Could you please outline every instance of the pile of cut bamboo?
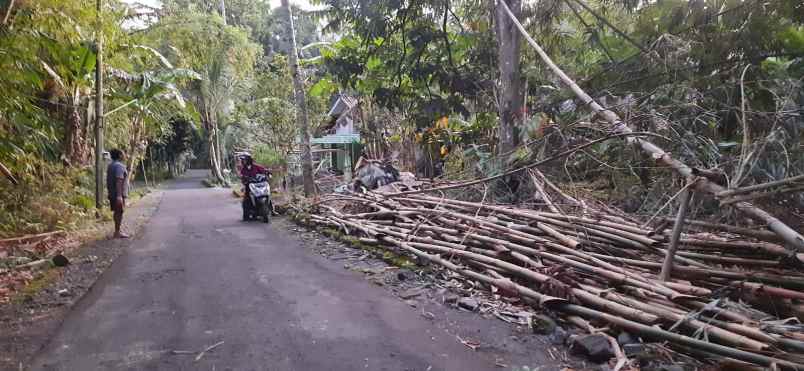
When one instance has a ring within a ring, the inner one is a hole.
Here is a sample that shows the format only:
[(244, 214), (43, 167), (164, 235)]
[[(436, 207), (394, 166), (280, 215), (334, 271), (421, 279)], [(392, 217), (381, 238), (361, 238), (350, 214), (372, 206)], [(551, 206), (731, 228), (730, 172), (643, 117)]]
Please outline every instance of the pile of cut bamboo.
[(804, 370), (804, 328), (798, 320), (804, 318), (804, 274), (801, 266), (804, 255), (793, 253), (774, 242), (775, 237), (763, 231), (699, 223), (691, 226), (721, 229), (716, 233), (683, 234), (681, 238), (671, 279), (664, 281), (659, 278), (669, 239), (666, 222), (652, 230), (623, 215), (610, 211), (593, 210), (585, 206), (570, 213), (550, 207), (544, 211), (463, 201), (420, 194), (368, 192), (328, 196), (310, 207), (308, 220), (319, 225), (337, 228), (366, 242), (410, 254), (525, 300), (575, 319), (579, 317), (613, 331), (626, 330), (647, 340), (664, 341), (682, 351), (703, 353), (715, 360), (740, 361), (761, 366)]

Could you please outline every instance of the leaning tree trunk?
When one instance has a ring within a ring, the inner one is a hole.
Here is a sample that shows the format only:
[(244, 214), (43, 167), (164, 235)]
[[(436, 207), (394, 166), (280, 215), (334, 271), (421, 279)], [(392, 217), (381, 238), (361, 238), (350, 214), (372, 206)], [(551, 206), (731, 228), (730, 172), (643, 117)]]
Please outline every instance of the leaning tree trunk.
[[(496, 14), (495, 28), (498, 45), (498, 67), (499, 71), (498, 90), (498, 110), (500, 121), (497, 153), (508, 153), (518, 144), (517, 131), (517, 123), (521, 120), (523, 96), (521, 89), (520, 63), (521, 35), (503, 8), (498, 5), (495, 10)], [(518, 16), (521, 12), (521, 0), (499, 0), (507, 2), (509, 8)]]

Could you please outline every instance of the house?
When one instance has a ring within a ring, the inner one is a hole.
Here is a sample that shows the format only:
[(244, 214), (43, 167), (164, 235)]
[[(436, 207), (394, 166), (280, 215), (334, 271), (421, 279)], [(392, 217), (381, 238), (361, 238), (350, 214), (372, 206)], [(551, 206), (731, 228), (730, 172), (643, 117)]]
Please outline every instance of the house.
[[(335, 98), (327, 115), (327, 119), (313, 131), (311, 141), (315, 172), (329, 170), (337, 174), (343, 174), (347, 180), (351, 179), (354, 162), (359, 156), (361, 151), (361, 138), (357, 127), (360, 122), (359, 104), (357, 99), (341, 93)], [(294, 175), (301, 175), (301, 169), (299, 155), (299, 151), (294, 151), (289, 161), (290, 168)]]

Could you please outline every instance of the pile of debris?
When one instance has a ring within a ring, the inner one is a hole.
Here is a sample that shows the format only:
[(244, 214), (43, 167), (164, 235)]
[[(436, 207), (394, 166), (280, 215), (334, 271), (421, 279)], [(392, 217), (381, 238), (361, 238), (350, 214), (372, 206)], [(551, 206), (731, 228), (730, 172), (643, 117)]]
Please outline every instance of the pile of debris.
[(62, 253), (78, 246), (79, 242), (72, 238), (63, 231), (56, 231), (41, 234), (25, 236), (0, 240), (0, 303), (5, 303), (18, 290), (36, 278), (37, 271), (49, 266), (64, 266), (70, 263)]
[[(542, 210), (464, 201), (444, 196), (438, 197), (394, 191), (395, 183), (372, 192), (332, 194), (309, 207), (309, 221), (318, 225), (337, 228), (361, 241), (415, 256), (421, 262), (433, 263), (484, 285), (505, 296), (518, 297), (534, 305), (559, 313), (569, 322), (584, 324), (590, 332), (608, 331), (616, 336), (623, 330), (647, 340), (664, 342), (680, 352), (719, 362), (740, 363), (785, 369), (804, 369), (804, 292), (803, 254), (791, 252), (777, 243), (774, 234), (764, 231), (692, 222), (692, 227), (719, 227), (717, 233), (689, 233), (682, 235), (671, 280), (661, 280), (659, 276), (670, 238), (666, 222), (650, 229), (628, 216), (607, 208), (594, 209), (576, 200), (578, 207), (557, 209), (552, 203)], [(617, 370), (627, 363), (622, 352), (618, 352)]]

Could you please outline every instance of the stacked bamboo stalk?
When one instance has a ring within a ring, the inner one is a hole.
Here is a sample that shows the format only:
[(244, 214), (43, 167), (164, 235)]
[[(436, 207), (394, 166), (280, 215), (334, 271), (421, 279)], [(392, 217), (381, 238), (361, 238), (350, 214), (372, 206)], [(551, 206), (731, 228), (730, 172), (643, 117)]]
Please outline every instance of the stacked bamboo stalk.
[(669, 231), (648, 229), (615, 213), (582, 207), (572, 214), (547, 204), (546, 211), (480, 203), (427, 195), (371, 192), (362, 194), (333, 195), (312, 206), (309, 215), (311, 223), (337, 228), (360, 239), (415, 256), (545, 308), (594, 321), (613, 329), (622, 329), (637, 333), (644, 338), (670, 342), (680, 349), (693, 348), (718, 357), (786, 369), (804, 369), (804, 338), (787, 327), (767, 326), (768, 321), (790, 316), (804, 319), (804, 277), (801, 254), (795, 254), (774, 243), (726, 233), (681, 236), (672, 277), (665, 282), (659, 278), (669, 239)]

